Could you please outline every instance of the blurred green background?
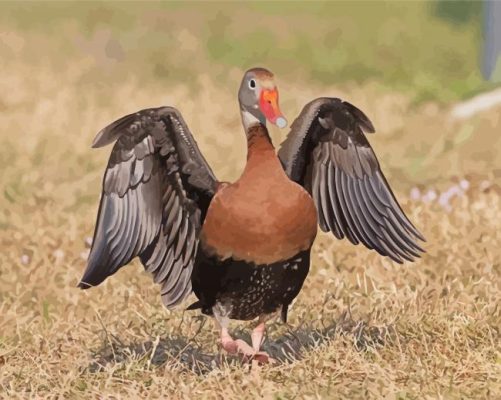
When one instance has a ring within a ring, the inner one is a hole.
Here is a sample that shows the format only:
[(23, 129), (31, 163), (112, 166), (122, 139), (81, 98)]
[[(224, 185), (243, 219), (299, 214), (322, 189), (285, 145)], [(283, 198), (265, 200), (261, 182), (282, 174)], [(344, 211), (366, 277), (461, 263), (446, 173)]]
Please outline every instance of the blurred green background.
[[(106, 3), (96, 2), (74, 3), (1, 3), (0, 23), (3, 28), (13, 28), (33, 35), (35, 41), (46, 35), (57, 38), (48, 46), (40, 45), (31, 50), (29, 57), (35, 62), (49, 59), (61, 61), (59, 55), (67, 57), (94, 57), (96, 62), (89, 74), (96, 81), (96, 72), (102, 73), (102, 80), (109, 74), (119, 78), (133, 73), (143, 79), (172, 80), (188, 84), (194, 83), (192, 77), (204, 70), (211, 73), (215, 79), (224, 80), (227, 66), (242, 68), (262, 63), (286, 76), (338, 85), (362, 84), (369, 81), (409, 94), (417, 102), (432, 100), (447, 102), (465, 98), (489, 87), (481, 77), (480, 66), (482, 43), (482, 1), (432, 1), (424, 2), (392, 1), (324, 2), (195, 3), (175, 2), (153, 3)], [(106, 69), (111, 62), (114, 67)]]

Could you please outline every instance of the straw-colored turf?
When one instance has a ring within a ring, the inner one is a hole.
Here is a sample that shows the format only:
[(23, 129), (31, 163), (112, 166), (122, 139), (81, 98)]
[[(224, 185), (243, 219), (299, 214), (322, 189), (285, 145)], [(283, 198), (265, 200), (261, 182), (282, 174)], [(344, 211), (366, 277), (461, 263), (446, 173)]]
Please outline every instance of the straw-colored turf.
[[(93, 135), (111, 120), (141, 108), (169, 103), (181, 109), (201, 148), (220, 179), (231, 180), (238, 176), (245, 160), (245, 146), (235, 96), (242, 70), (230, 68), (223, 85), (202, 71), (192, 80), (196, 89), (165, 82), (141, 81), (137, 76), (93, 82), (89, 59), (70, 59), (60, 63), (32, 60), (25, 50), (22, 61), (7, 56), (25, 40), (14, 32), (5, 41), (10, 47), (0, 48), (0, 398), (124, 398), (203, 399), (382, 398), (413, 399), (436, 398), (501, 398), (500, 300), (501, 204), (499, 185), (501, 173), (500, 108), (459, 123), (448, 119), (448, 107), (430, 103), (412, 107), (412, 99), (369, 82), (340, 88), (288, 81), (276, 70), (283, 112), (291, 119), (309, 99), (322, 95), (342, 96), (362, 108), (372, 119), (378, 132), (370, 138), (390, 181), (410, 218), (427, 238), (426, 253), (417, 263), (400, 266), (364, 249), (320, 233), (314, 247), (311, 273), (291, 310), (288, 327), (272, 322), (265, 347), (280, 360), (278, 365), (253, 368), (221, 354), (212, 322), (194, 312), (168, 311), (161, 306), (158, 289), (136, 261), (97, 288), (82, 292), (75, 287), (84, 269), (100, 193), (101, 177), (110, 149), (90, 150)], [(441, 193), (462, 179), (469, 181), (467, 191), (451, 200), (449, 210), (435, 201), (411, 200), (411, 187), (417, 188), (431, 200), (430, 188)], [(249, 324), (234, 323), (235, 335), (248, 339)], [(272, 135), (277, 145), (286, 134), (273, 128)]]

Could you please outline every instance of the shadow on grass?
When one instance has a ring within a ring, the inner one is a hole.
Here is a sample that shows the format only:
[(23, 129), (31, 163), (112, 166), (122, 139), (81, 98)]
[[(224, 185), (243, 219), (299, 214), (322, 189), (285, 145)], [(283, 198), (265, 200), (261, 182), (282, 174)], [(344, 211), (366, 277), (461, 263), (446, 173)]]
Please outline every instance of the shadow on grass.
[[(123, 344), (118, 338), (114, 337), (93, 354), (93, 362), (89, 365), (88, 370), (93, 373), (98, 372), (109, 366), (133, 361), (145, 363), (149, 366), (159, 366), (169, 363), (201, 375), (205, 374), (224, 365), (240, 365), (244, 362), (240, 358), (220, 353), (206, 353), (193, 339), (182, 337), (171, 337), (141, 343)], [(353, 345), (359, 351), (365, 351), (369, 348), (378, 348), (383, 346), (396, 335), (394, 328), (390, 326), (380, 327), (369, 326), (365, 321), (354, 321), (348, 311), (344, 312), (338, 319), (331, 324), (321, 329), (304, 326), (292, 330), (275, 340), (266, 339), (262, 347), (271, 357), (278, 361), (278, 365), (299, 360), (305, 356), (308, 351), (327, 343), (336, 337), (343, 336), (353, 339)], [(235, 331), (235, 337), (242, 338), (250, 342), (249, 332)]]

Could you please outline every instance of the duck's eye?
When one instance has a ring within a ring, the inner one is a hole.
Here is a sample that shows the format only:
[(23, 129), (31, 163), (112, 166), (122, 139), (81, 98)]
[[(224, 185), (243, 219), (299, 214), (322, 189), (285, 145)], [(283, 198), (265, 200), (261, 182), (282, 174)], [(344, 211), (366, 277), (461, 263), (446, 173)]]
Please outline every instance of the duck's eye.
[(254, 79), (250, 79), (248, 85), (249, 83), (249, 88), (254, 89), (256, 87), (256, 83)]

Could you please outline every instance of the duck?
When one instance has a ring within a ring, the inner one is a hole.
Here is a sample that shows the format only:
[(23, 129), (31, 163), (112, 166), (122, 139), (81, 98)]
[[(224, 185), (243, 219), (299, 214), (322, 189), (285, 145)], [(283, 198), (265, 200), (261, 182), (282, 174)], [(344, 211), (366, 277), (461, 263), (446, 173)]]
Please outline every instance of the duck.
[[(310, 269), (310, 253), (319, 228), (340, 240), (345, 238), (354, 245), (361, 244), (396, 262), (415, 261), (424, 251), (419, 242), (426, 240), (404, 213), (389, 185), (366, 135), (375, 132), (373, 124), (361, 110), (348, 102), (334, 97), (318, 98), (306, 104), (291, 126), (287, 136), (277, 152), (268, 133), (267, 122), (282, 130), (288, 124), (279, 106), (279, 94), (273, 72), (257, 66), (245, 72), (238, 93), (241, 120), (247, 143), (247, 160), (241, 176), (234, 182), (219, 181), (204, 157), (180, 112), (171, 106), (145, 109), (122, 117), (101, 130), (93, 141), (92, 147), (98, 148), (114, 143), (104, 175), (93, 240), (85, 271), (78, 285), (82, 289), (95, 287), (137, 257), (159, 287), (162, 302), (169, 310), (182, 303), (193, 293), (198, 299), (187, 308), (212, 317), (220, 333), (220, 345), (228, 353), (264, 363), (273, 361), (261, 348), (266, 334), (266, 323), (277, 315), (285, 324), (290, 305), (299, 294)], [(257, 321), (251, 333), (251, 343), (232, 337), (229, 330), (230, 320)]]

